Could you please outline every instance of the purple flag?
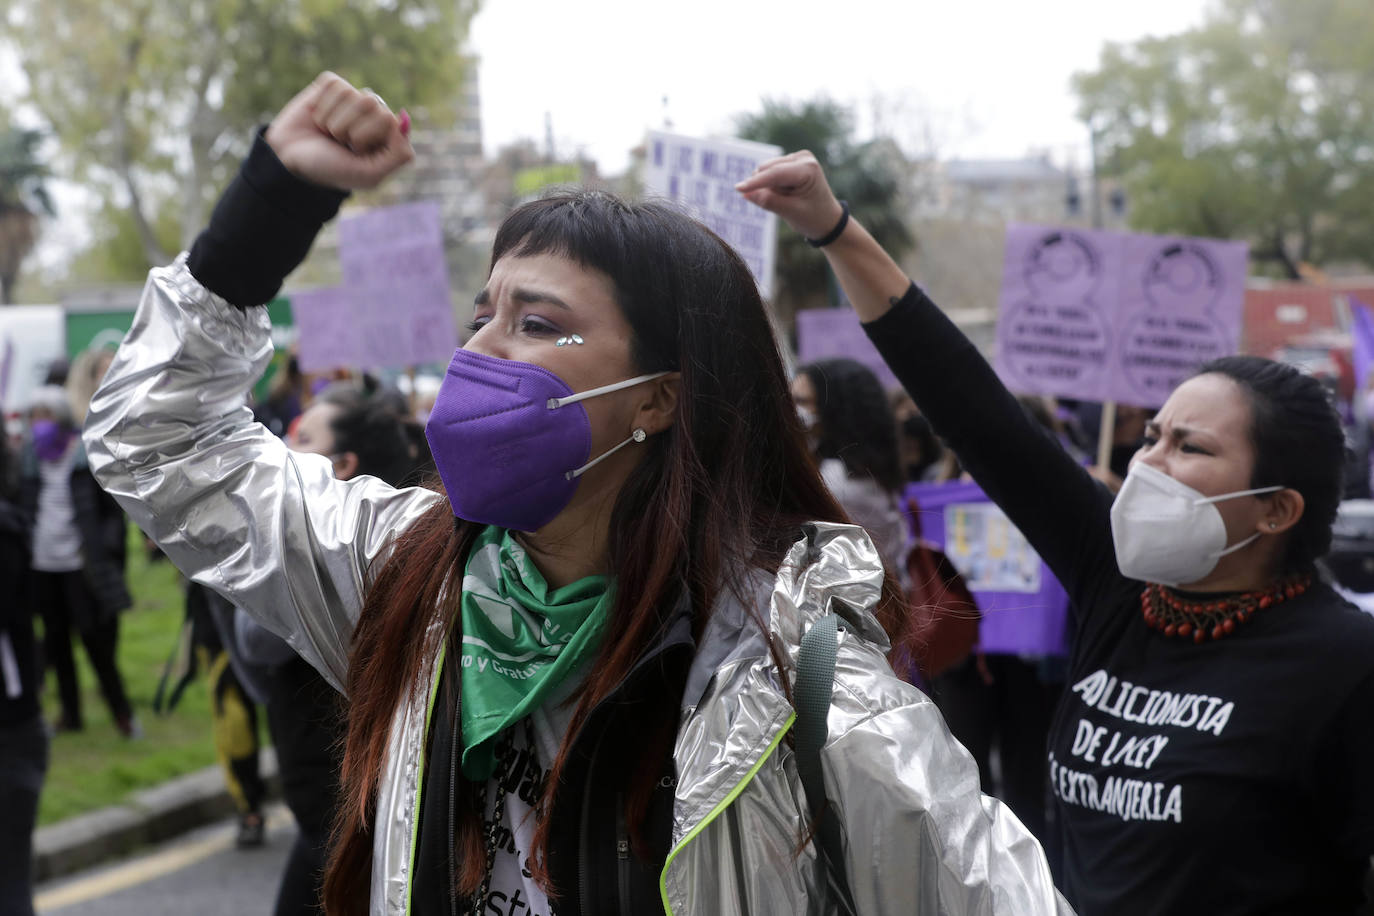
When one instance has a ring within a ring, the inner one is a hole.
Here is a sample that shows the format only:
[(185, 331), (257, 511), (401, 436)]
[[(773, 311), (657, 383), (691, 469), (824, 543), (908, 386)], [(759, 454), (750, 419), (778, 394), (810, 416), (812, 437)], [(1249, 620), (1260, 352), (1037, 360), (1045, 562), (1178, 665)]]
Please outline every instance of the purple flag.
[(1247, 246), (1243, 243), (1029, 225), (1008, 225), (998, 326), (996, 367), (1005, 382), (1015, 391), (1159, 407), (1179, 381), (1208, 359), (1237, 351), (1247, 262)]
[(1374, 316), (1369, 306), (1351, 296), (1349, 300), (1351, 309), (1352, 353), (1357, 392), (1364, 392), (1368, 390), (1368, 381), (1371, 369), (1374, 368)]

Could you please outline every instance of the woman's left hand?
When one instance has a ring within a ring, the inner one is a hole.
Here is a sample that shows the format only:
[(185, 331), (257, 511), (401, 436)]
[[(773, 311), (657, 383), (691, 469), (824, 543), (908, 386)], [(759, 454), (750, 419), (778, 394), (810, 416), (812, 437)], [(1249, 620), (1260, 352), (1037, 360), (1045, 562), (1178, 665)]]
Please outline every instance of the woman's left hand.
[(830, 188), (820, 165), (812, 153), (803, 150), (760, 163), (753, 175), (734, 186), (744, 197), (763, 209), (776, 213), (794, 229), (806, 238), (823, 238), (838, 224), (842, 214), (842, 207)]

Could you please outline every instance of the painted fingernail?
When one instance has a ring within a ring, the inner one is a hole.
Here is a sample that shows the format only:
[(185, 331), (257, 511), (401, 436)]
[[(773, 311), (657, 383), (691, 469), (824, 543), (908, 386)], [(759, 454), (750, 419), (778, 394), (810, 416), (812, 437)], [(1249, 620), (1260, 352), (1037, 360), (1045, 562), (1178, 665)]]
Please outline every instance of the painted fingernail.
[(400, 131), (403, 136), (408, 136), (410, 130), (411, 122), (410, 116), (406, 110), (402, 109), (399, 114), (399, 123)]

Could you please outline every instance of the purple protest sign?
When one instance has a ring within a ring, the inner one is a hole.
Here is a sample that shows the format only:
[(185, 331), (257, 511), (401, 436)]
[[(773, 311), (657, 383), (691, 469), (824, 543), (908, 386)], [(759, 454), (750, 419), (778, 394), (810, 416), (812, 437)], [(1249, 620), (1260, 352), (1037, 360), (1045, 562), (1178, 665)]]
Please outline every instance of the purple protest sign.
[(1125, 235), (1122, 240), (1123, 252), (1117, 323), (1119, 337), (1109, 399), (1142, 406), (1159, 406), (1178, 383), (1206, 361), (1237, 352), (1240, 335), (1248, 250), (1244, 243), (1145, 235)]
[(431, 201), (378, 208), (339, 223), (339, 253), (345, 289), (353, 304), (354, 318), (358, 325), (357, 356), (350, 364), (362, 368), (397, 368), (449, 360), (459, 339), (450, 298), (439, 207)]
[(1161, 404), (1175, 385), (1205, 360), (1237, 350), (1248, 252), (1243, 243), (1012, 224), (1007, 227), (996, 366), (1005, 383), (1016, 391), (1149, 406)]
[(360, 358), (364, 348), (361, 339), (361, 323), (357, 320), (355, 302), (342, 287), (330, 287), (291, 293), (289, 299), (293, 323), (297, 332), (297, 353), (299, 365), (304, 371), (313, 372), (361, 365)]
[(1039, 655), (1066, 655), (1068, 594), (1020, 533), (974, 482), (941, 484), (909, 484), (904, 494), (907, 507), (915, 506), (919, 514), (919, 527), (923, 539), (940, 547), (963, 576), (981, 612), (979, 647), (982, 652)]
[(1351, 315), (1352, 359), (1356, 382), (1356, 392), (1368, 392), (1370, 374), (1374, 367), (1374, 315), (1369, 306), (1354, 297), (1350, 297), (1349, 302)]
[(901, 385), (865, 333), (857, 316), (850, 308), (839, 309), (810, 309), (799, 311), (796, 315), (799, 362), (806, 363), (820, 359), (843, 357), (854, 359), (873, 371), (886, 389), (896, 389)]

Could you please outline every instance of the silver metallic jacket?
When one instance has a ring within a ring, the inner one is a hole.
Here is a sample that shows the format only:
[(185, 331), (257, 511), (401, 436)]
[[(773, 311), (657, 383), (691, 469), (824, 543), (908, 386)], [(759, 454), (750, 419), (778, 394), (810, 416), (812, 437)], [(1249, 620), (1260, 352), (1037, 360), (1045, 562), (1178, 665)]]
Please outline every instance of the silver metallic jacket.
[[(183, 259), (151, 273), (135, 322), (92, 405), (84, 436), (94, 474), (185, 573), (255, 615), (342, 690), (351, 635), (367, 588), (367, 573), (400, 532), (441, 498), (422, 489), (396, 490), (372, 478), (337, 481), (326, 457), (294, 453), (252, 418), (245, 395), (272, 355), (265, 309), (239, 310), (205, 290), (187, 271)], [(1041, 847), (1008, 808), (980, 793), (977, 769), (926, 696), (894, 676), (884, 658), (887, 640), (871, 613), (846, 611), (822, 761), (828, 798), (843, 824), (849, 881), (861, 914), (1033, 914), (1070, 912), (1053, 887)], [(764, 634), (736, 601), (722, 601), (705, 631), (688, 680), (675, 754), (677, 777), (672, 849), (660, 879), (664, 909), (668, 914), (830, 914), (838, 910), (826, 897), (811, 845), (795, 852), (810, 818), (791, 750), (782, 739), (796, 716), (781, 687)], [(801, 633), (838, 596), (847, 608), (871, 608), (881, 585), (881, 562), (861, 528), (818, 525), (819, 561), (804, 566), (801, 544), (763, 590), (771, 634), (795, 661)], [(424, 751), (425, 705), (417, 699), (394, 716), (376, 816), (371, 908), (374, 914), (407, 912)]]

